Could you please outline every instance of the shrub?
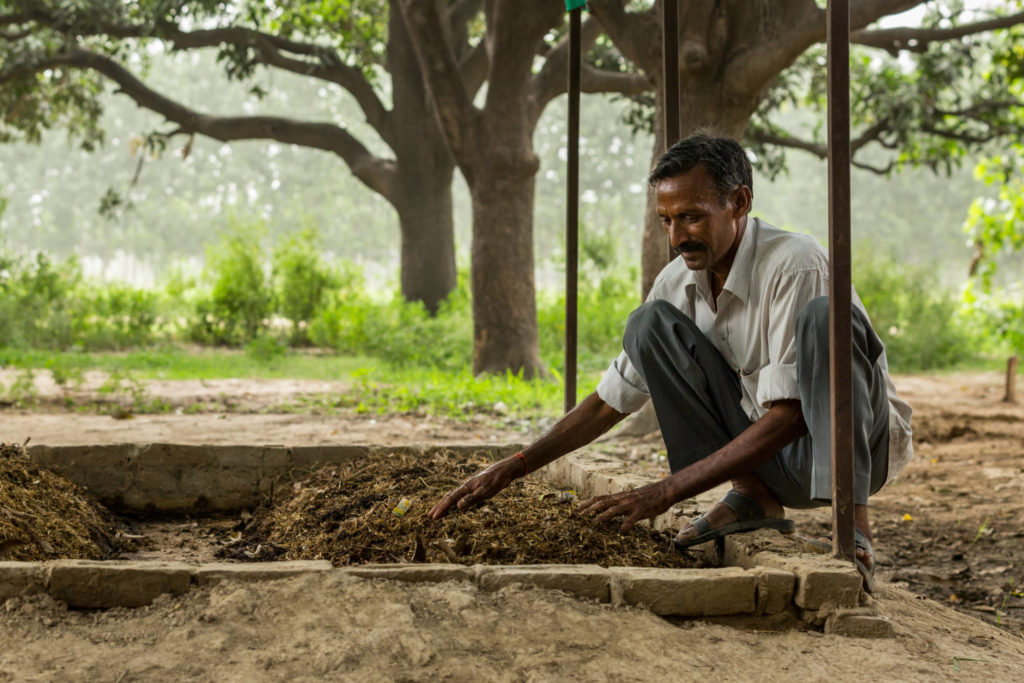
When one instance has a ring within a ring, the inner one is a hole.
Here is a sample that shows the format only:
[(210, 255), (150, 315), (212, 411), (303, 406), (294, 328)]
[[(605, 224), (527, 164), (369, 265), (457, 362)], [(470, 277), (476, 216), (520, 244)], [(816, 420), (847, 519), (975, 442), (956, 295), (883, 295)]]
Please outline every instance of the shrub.
[(7, 253), (0, 253), (0, 345), (6, 346), (57, 349), (70, 347), (74, 342), (72, 328), (72, 294), (82, 279), (77, 261), (70, 259), (62, 264), (54, 264), (46, 254), (39, 252), (30, 259), (23, 259)]
[(205, 278), (212, 284), (209, 294), (198, 301), (189, 336), (201, 343), (237, 346), (251, 341), (265, 328), (272, 309), (272, 293), (264, 269), (265, 259), (261, 244), (266, 231), (262, 225), (234, 223), (215, 245), (207, 249)]
[(81, 286), (75, 293), (73, 327), (73, 332), (77, 345), (87, 350), (115, 350), (148, 345), (154, 340), (158, 315), (158, 296), (155, 291), (139, 289), (116, 283), (103, 286)]
[(273, 253), (273, 280), (277, 312), (291, 323), (291, 345), (308, 345), (310, 341), (308, 325), (323, 307), (331, 290), (341, 284), (324, 262), (321, 253), (322, 249), (320, 237), (315, 229), (310, 228), (290, 235), (278, 244)]
[(861, 252), (855, 259), (853, 270), (854, 283), (875, 329), (885, 346), (890, 367), (895, 371), (908, 372), (949, 367), (969, 360), (977, 355), (967, 325), (958, 315), (959, 304), (955, 295), (939, 285), (933, 272), (927, 268), (896, 263), (890, 260), (871, 259)]

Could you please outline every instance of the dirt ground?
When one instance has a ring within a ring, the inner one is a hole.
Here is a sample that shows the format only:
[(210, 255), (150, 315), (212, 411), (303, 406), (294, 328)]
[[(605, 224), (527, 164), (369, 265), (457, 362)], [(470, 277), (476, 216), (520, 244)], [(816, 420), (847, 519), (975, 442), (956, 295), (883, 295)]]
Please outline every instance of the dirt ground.
[[(488, 595), (464, 585), (407, 586), (336, 577), (307, 577), (254, 586), (224, 585), (134, 611), (76, 612), (40, 598), (0, 604), (0, 680), (90, 679), (120, 681), (192, 677), (198, 680), (417, 680), (426, 678), (516, 680), (594, 679), (633, 680), (662, 676), (690, 680), (712, 676), (738, 680), (849, 680), (867, 675), (890, 680), (960, 679), (1022, 680), (1024, 672), (1024, 406), (1001, 403), (1002, 377), (996, 372), (929, 377), (898, 377), (897, 385), (915, 409), (916, 458), (900, 478), (872, 499), (881, 584), (877, 607), (895, 623), (896, 639), (873, 641), (826, 636), (813, 632), (751, 630), (698, 622), (673, 624), (643, 611), (588, 604), (543, 590), (510, 590)], [(139, 415), (127, 420), (85, 413), (2, 411), (3, 440), (53, 444), (165, 441), (188, 443), (474, 443), (528, 441), (544, 424), (513, 421), (495, 424), (493, 416), (466, 423), (412, 416), (307, 415), (248, 412), (278, 403), (277, 389), (304, 394), (302, 383), (236, 382), (195, 387), (219, 397), (226, 409), (220, 413)], [(658, 440), (614, 439), (598, 444), (646, 473), (663, 469)], [(800, 534), (813, 535), (828, 527), (828, 510), (794, 512)], [(168, 383), (167, 391), (187, 393), (186, 387)], [(246, 400), (246, 413), (233, 413)], [(322, 382), (308, 393), (323, 393)]]

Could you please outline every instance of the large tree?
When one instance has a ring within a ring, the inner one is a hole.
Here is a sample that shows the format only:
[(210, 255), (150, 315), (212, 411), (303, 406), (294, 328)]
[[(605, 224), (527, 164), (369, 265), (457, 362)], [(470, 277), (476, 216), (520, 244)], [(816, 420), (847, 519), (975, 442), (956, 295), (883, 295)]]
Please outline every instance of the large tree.
[[(923, 164), (938, 169), (957, 163), (966, 148), (1022, 132), (1012, 112), (1024, 104), (1010, 88), (1006, 65), (991, 60), (992, 32), (1024, 23), (1024, 12), (1013, 13), (1009, 7), (990, 8), (983, 17), (965, 11), (960, 2), (923, 2), (919, 0), (851, 0), (852, 43), (871, 50), (856, 53), (851, 74), (854, 164), (884, 173), (904, 164)], [(785, 101), (824, 108), (824, 43), (826, 32), (824, 3), (811, 0), (680, 0), (679, 70), (681, 131), (684, 135), (706, 126), (745, 141), (757, 151), (760, 163), (770, 171), (780, 168), (780, 149), (796, 148), (824, 157), (826, 149), (822, 135), (802, 137), (798, 131), (784, 131), (772, 123), (769, 114)], [(661, 121), (664, 112), (661, 37), (661, 2), (637, 2), (633, 0), (589, 0), (589, 5), (619, 50), (645, 73), (655, 87), (653, 121)], [(650, 194), (643, 249), (643, 295), (668, 258), (664, 235)], [(876, 21), (920, 5), (930, 8), (919, 27), (877, 28)], [(665, 150), (663, 128), (655, 125), (654, 156)]]
[[(470, 188), (473, 222), (471, 262), (474, 326), (474, 371), (480, 372), (522, 371), (528, 378), (542, 371), (539, 358), (534, 279), (533, 223), (534, 186), (539, 165), (533, 149), (533, 133), (546, 105), (566, 90), (568, 47), (564, 34), (564, 3), (554, 0), (485, 0), (483, 44), (488, 52), (487, 98), (478, 107), (458, 64), (458, 44), (445, 33), (444, 3), (437, 0), (400, 0), (440, 122), (455, 158)], [(581, 80), (584, 91), (635, 94), (650, 88), (645, 77), (596, 67), (593, 60), (585, 66)], [(582, 32), (584, 51), (593, 47), (601, 31), (594, 19), (586, 20)]]
[[(388, 200), (398, 213), (401, 235), (401, 284), (405, 298), (423, 302), (431, 311), (455, 287), (456, 275), (451, 193), (454, 163), (433, 114), (418, 63), (400, 15), (375, 0), (295, 0), (222, 2), (213, 0), (0, 0), (0, 100), (5, 115), (0, 122), (0, 140), (18, 138), (36, 140), (46, 127), (65, 126), (89, 147), (103, 139), (97, 123), (102, 110), (97, 97), (107, 80), (140, 105), (165, 117), (172, 127), (148, 138), (157, 145), (174, 136), (204, 135), (222, 141), (269, 139), (335, 153), (362, 183)], [(278, 69), (339, 85), (357, 102), (368, 122), (391, 151), (391, 156), (376, 155), (343, 124), (302, 119), (300, 102), (294, 116), (220, 116), (186, 106), (171, 92), (159, 92), (148, 86), (136, 65), (147, 59), (147, 42), (160, 41), (171, 51), (215, 49), (228, 77), (247, 81), (260, 69)], [(463, 39), (453, 42), (460, 76), (471, 94), (479, 89), (486, 73), (486, 50), (467, 41), (471, 23), (479, 13), (481, 0), (457, 0), (443, 8), (443, 31)]]

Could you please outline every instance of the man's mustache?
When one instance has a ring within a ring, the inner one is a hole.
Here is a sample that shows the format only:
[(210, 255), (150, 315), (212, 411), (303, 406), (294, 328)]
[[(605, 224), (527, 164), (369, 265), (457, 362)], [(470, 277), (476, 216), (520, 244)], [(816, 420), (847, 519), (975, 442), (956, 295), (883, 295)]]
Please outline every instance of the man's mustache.
[(707, 251), (708, 247), (705, 243), (695, 240), (689, 240), (681, 243), (671, 249), (673, 255), (679, 255), (684, 252)]

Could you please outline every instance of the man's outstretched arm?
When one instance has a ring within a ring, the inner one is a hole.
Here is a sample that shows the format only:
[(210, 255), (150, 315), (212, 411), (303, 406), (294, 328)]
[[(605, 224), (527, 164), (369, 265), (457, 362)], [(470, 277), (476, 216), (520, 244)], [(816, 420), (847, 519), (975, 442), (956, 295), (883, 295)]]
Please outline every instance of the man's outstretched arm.
[(588, 396), (532, 444), (522, 451), (522, 458), (515, 456), (499, 461), (471, 478), (442, 498), (430, 511), (429, 515), (435, 520), (443, 516), (454, 506), (463, 510), (490, 498), (506, 487), (514, 480), (527, 472), (531, 472), (580, 447), (589, 443), (626, 417), (606, 403), (594, 392)]
[(623, 530), (629, 530), (637, 521), (654, 517), (669, 509), (675, 503), (698, 494), (730, 479), (749, 473), (783, 447), (806, 433), (806, 429), (799, 400), (784, 400), (773, 403), (767, 413), (722, 448), (706, 457), (655, 483), (625, 492), (595, 497), (581, 503), (579, 511), (585, 514), (595, 515), (599, 521), (625, 515)]

